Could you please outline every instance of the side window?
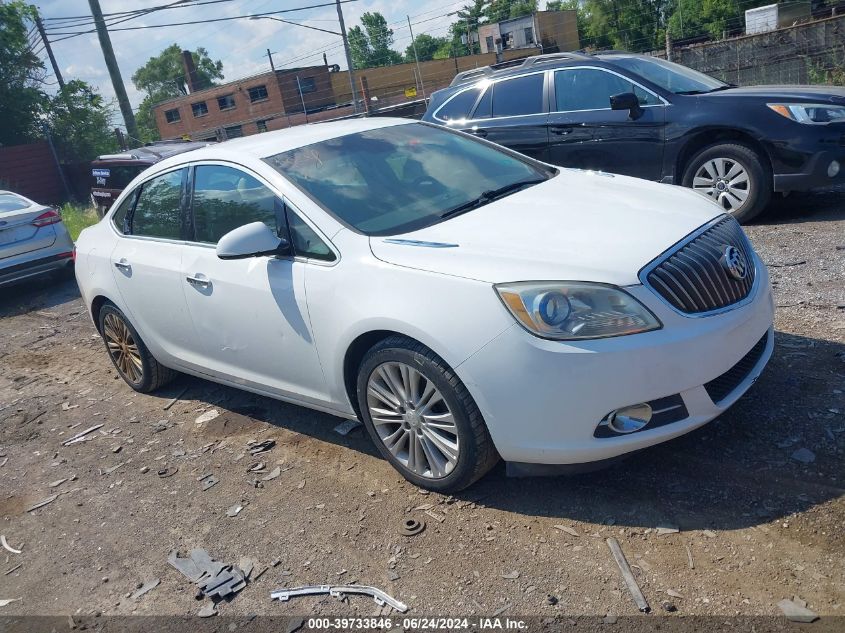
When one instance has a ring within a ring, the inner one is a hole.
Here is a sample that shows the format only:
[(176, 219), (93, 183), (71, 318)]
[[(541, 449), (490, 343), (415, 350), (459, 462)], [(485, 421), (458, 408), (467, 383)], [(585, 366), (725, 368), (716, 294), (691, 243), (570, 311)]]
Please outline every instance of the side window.
[(469, 89), (457, 94), (442, 107), (437, 112), (436, 117), (441, 120), (448, 121), (466, 119), (478, 95), (478, 89)]
[(544, 73), (536, 73), (534, 74), (501, 81), (493, 84), (492, 103), (492, 113), (493, 117), (528, 115), (543, 112), (543, 93)]
[(111, 220), (116, 228), (121, 233), (126, 233), (126, 216), (137, 196), (137, 189), (123, 200), (112, 216)]
[(296, 213), (288, 208), (287, 213), (288, 226), (291, 240), (295, 254), (300, 256), (327, 261), (333, 261), (337, 258), (333, 252), (309, 225), (302, 220)]
[(492, 118), (492, 94), (493, 88), (491, 84), (486, 90), (484, 94), (481, 98), (472, 116), (473, 119), (477, 119)]
[(136, 235), (172, 239), (181, 239), (181, 186), (184, 169), (180, 169), (154, 178), (143, 184), (133, 213), (131, 217), (131, 234)]
[(638, 96), (641, 105), (656, 105), (660, 103), (657, 97), (637, 86), (627, 79), (611, 73), (596, 69), (583, 68), (559, 71), (555, 73), (555, 90), (557, 110), (563, 112), (570, 111), (610, 109), (610, 96), (628, 92), (632, 92)]
[(212, 244), (216, 244), (223, 235), (236, 228), (257, 221), (263, 222), (276, 231), (278, 226), (276, 221), (277, 197), (273, 192), (249, 174), (231, 167), (218, 165), (200, 165), (195, 168), (193, 197), (192, 203), (195, 233), (195, 241)]

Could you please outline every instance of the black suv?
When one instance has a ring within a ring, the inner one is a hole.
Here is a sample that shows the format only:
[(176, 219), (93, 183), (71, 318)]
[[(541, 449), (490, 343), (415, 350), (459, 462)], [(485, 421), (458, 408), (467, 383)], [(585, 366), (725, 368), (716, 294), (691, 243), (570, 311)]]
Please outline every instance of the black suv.
[(536, 56), (459, 73), (449, 87), (433, 94), (423, 120), (466, 131), (554, 165), (605, 171), (687, 186), (710, 196), (742, 222), (751, 219), (765, 207), (773, 191), (782, 192), (808, 189), (842, 182), (845, 157), (845, 89), (837, 87), (787, 86), (736, 87), (675, 63), (648, 56), (613, 51), (594, 55), (567, 53)]

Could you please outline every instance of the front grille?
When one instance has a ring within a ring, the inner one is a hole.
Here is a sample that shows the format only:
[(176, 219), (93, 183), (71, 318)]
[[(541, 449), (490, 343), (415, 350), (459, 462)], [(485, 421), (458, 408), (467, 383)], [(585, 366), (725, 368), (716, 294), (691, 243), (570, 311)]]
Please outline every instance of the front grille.
[[(703, 232), (683, 244), (648, 268), (645, 280), (649, 286), (679, 311), (688, 314), (699, 314), (721, 309), (739, 302), (748, 296), (753, 286), (755, 273), (751, 248), (738, 223), (728, 215)], [(746, 261), (746, 276), (742, 279), (736, 279), (729, 271), (723, 260), (726, 250), (730, 247), (737, 248)]]
[(726, 372), (704, 385), (705, 389), (713, 402), (718, 404), (734, 391), (746, 378), (760, 359), (766, 347), (769, 335), (768, 331), (752, 348), (748, 353)]

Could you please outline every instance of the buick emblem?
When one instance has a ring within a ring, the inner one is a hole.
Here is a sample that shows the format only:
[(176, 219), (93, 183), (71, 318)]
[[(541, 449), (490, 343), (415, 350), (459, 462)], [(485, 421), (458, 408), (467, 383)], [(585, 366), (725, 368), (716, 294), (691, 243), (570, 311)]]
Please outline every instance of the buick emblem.
[(742, 252), (737, 248), (733, 246), (725, 246), (722, 256), (720, 260), (722, 265), (733, 278), (740, 281), (746, 278), (748, 271), (748, 263)]

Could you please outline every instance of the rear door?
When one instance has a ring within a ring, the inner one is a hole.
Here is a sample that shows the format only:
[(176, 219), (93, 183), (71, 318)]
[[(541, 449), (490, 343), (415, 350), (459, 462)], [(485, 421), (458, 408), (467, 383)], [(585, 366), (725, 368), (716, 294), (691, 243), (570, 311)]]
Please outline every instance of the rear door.
[(117, 242), (111, 254), (112, 273), (130, 319), (157, 360), (175, 363), (195, 361), (199, 355), (195, 333), (185, 301), (180, 272), (186, 227), (183, 211), (183, 192), (187, 175), (187, 168), (180, 168), (156, 176), (143, 183), (123, 224), (123, 235)]
[(48, 207), (36, 204), (27, 199), (10, 192), (0, 192), (0, 260), (42, 249), (48, 248), (53, 245), (56, 239), (56, 233), (53, 225), (59, 221), (58, 214), (52, 213), (48, 217), (38, 218), (42, 215), (51, 211)]
[(548, 144), (549, 140), (547, 127), (548, 107), (546, 72), (541, 71), (497, 81), (489, 85), (477, 103), (464, 129), (473, 134), (543, 161), (548, 160)]
[[(551, 112), (549, 116), (550, 162), (562, 166), (596, 170), (658, 180), (661, 174), (665, 129), (665, 104), (660, 97), (617, 73), (599, 67), (572, 67), (554, 71), (553, 88), (551, 95)], [(633, 91), (639, 99), (643, 115), (632, 121), (628, 111), (615, 111), (610, 109), (610, 96)]]

